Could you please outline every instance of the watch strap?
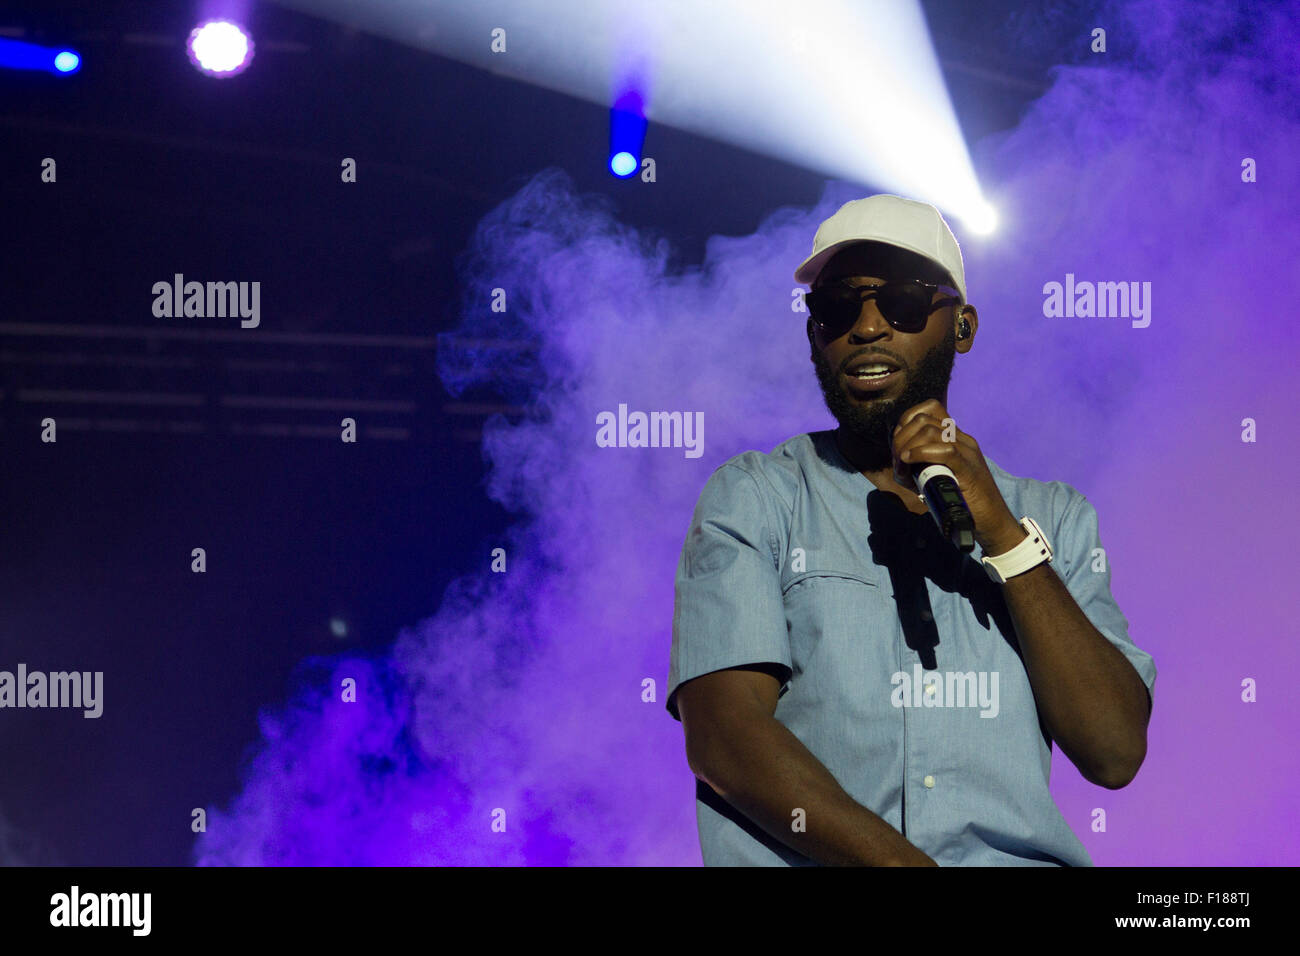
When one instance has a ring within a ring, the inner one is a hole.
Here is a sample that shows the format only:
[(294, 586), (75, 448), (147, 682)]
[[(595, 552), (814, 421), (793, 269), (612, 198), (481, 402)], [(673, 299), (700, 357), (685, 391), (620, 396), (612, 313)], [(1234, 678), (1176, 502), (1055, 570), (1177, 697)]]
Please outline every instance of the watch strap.
[(1011, 550), (996, 556), (983, 556), (982, 562), (991, 579), (1000, 584), (1013, 577), (1031, 569), (1041, 563), (1052, 561), (1053, 552), (1045, 534), (1035, 521), (1027, 516), (1022, 516), (1019, 523), (1028, 536)]

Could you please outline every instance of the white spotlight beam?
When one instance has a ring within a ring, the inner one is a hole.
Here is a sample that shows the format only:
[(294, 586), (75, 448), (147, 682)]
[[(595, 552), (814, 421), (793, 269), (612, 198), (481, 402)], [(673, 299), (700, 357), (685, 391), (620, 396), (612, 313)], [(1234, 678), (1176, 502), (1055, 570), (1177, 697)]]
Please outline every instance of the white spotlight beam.
[[(885, 189), (933, 202), (977, 232), (992, 228), (992, 211), (982, 196), (916, 0), (708, 0), (473, 0), (279, 0), (283, 4), (498, 73), (606, 106), (630, 83), (644, 92), (648, 119), (776, 157), (837, 178), (880, 184)], [(495, 30), (504, 30), (505, 52), (492, 52)]]

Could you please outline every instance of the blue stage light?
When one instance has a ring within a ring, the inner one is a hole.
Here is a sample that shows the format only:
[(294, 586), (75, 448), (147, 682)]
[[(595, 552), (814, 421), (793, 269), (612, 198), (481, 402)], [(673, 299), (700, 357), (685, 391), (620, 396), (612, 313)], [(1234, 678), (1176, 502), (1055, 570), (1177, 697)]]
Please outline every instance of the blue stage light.
[(639, 167), (647, 126), (644, 109), (644, 99), (637, 89), (626, 89), (615, 101), (611, 110), (610, 131), (609, 167), (615, 175), (623, 179), (633, 174)]
[(626, 151), (620, 151), (613, 156), (610, 161), (610, 167), (612, 172), (619, 177), (625, 177), (635, 171), (637, 167), (637, 162), (634, 156)]
[(4, 38), (0, 38), (0, 68), (35, 70), (41, 70), (64, 75), (77, 72), (81, 62), (80, 56), (74, 52), (63, 47), (45, 47), (32, 43)]

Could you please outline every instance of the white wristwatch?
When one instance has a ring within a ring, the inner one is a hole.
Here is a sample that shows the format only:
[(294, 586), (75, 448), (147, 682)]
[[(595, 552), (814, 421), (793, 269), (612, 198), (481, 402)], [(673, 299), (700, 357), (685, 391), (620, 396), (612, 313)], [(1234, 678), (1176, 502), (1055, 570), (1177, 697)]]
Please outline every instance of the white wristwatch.
[(992, 557), (984, 556), (982, 562), (990, 578), (998, 584), (1003, 584), (1010, 578), (1025, 572), (1043, 562), (1051, 562), (1053, 554), (1050, 544), (1042, 530), (1032, 518), (1025, 516), (1018, 522), (1028, 535), (1022, 542), (1006, 553)]

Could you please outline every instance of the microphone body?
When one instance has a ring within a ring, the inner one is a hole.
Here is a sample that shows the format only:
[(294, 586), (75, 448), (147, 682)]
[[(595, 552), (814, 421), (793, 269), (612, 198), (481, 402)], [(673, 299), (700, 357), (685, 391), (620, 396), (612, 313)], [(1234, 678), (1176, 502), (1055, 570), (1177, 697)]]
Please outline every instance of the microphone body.
[(954, 475), (950, 469), (942, 465), (919, 463), (912, 467), (913, 478), (922, 497), (944, 536), (949, 539), (960, 552), (970, 553), (974, 548), (974, 522)]

